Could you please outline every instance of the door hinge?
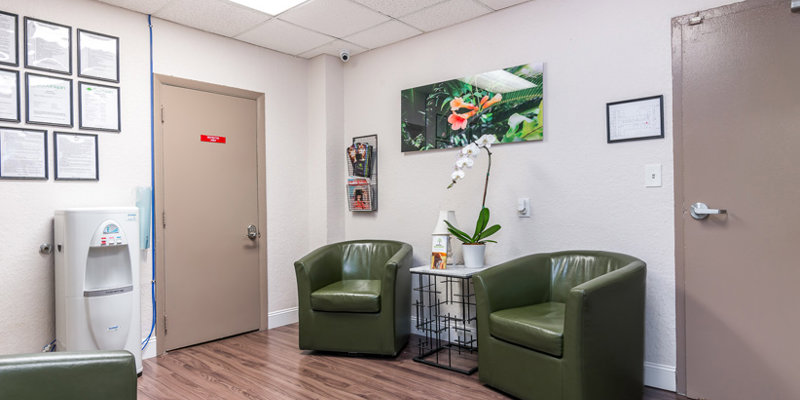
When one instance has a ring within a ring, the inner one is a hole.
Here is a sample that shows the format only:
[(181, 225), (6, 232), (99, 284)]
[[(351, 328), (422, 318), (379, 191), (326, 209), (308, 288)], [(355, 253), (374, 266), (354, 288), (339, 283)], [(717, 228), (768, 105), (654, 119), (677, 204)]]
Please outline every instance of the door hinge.
[(165, 313), (164, 318), (164, 334), (166, 335), (168, 330), (167, 329), (167, 316)]
[(704, 19), (704, 17), (699, 14), (699, 11), (698, 13), (691, 17), (690, 18), (688, 23), (690, 26), (693, 25), (697, 25), (702, 23)]
[(165, 211), (162, 211), (162, 226), (165, 230), (166, 226), (166, 215)]
[(165, 107), (161, 106), (161, 123), (163, 124), (165, 122), (164, 113), (164, 108)]

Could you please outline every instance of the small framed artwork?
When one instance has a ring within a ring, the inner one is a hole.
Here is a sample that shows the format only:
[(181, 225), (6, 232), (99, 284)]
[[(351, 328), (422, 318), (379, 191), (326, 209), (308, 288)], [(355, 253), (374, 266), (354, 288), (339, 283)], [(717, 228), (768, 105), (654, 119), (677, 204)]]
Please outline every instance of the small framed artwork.
[(607, 103), (607, 143), (650, 139), (664, 138), (663, 95), (644, 98)]
[(73, 127), (72, 98), (72, 80), (67, 78), (58, 78), (30, 73), (26, 73), (26, 122), (33, 124), (51, 125), (69, 127)]
[(13, 128), (0, 127), (0, 179), (39, 179), (44, 180), (48, 179), (47, 150), (47, 132), (43, 130), (37, 130)]
[(20, 122), (20, 106), (19, 83), (19, 72), (14, 70), (0, 69), (0, 121), (15, 122)]
[(84, 134), (68, 132), (54, 132), (55, 180), (99, 180), (98, 143), (98, 137), (94, 134)]
[(19, 37), (18, 24), (18, 15), (0, 11), (0, 64), (14, 66), (18, 66), (18, 57), (19, 53), (18, 48)]
[(119, 38), (89, 31), (78, 29), (77, 34), (78, 58), (78, 76), (83, 77), (119, 83)]
[(79, 129), (121, 132), (120, 117), (120, 89), (115, 87), (84, 82), (79, 82)]
[(68, 26), (35, 19), (26, 16), (24, 20), (25, 32), (25, 67), (51, 72), (71, 75), (72, 71), (71, 65), (72, 57), (72, 29)]

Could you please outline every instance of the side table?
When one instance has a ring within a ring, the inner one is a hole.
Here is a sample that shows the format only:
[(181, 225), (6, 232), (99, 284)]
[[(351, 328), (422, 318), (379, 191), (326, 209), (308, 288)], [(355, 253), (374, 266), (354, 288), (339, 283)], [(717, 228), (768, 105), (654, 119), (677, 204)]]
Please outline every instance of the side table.
[(454, 363), (454, 355), (477, 355), (476, 307), (474, 290), (472, 284), (472, 275), (490, 267), (474, 268), (467, 268), (463, 265), (449, 265), (447, 269), (431, 269), (429, 265), (411, 268), (412, 282), (416, 274), (418, 286), (413, 289), (419, 294), (414, 304), (416, 317), (416, 328), (424, 334), (418, 345), (419, 355), (412, 360), (469, 375), (477, 371), (477, 358), (460, 358)]

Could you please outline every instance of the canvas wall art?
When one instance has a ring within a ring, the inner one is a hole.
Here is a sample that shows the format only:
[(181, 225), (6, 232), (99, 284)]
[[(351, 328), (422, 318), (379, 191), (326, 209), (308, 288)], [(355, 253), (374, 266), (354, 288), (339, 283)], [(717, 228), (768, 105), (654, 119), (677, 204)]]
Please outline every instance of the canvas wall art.
[(498, 143), (504, 143), (542, 140), (544, 131), (543, 116), (543, 63), (531, 63), (408, 89), (401, 91), (401, 148), (403, 152), (460, 147), (474, 141), (486, 133), (495, 135)]

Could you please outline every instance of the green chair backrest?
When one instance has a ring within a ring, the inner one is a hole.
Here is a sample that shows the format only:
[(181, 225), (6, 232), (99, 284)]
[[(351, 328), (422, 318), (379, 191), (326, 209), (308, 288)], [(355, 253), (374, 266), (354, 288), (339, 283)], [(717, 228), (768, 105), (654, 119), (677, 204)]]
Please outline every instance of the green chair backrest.
[(386, 262), (402, 247), (402, 243), (390, 241), (357, 241), (353, 242), (346, 242), (339, 244), (342, 257), (342, 280), (359, 279), (380, 279), (383, 275), (383, 268)]
[(613, 253), (586, 251), (574, 252), (552, 253), (550, 259), (551, 276), (550, 281), (550, 301), (565, 303), (572, 288), (593, 279), (623, 267), (637, 259), (626, 255)]

